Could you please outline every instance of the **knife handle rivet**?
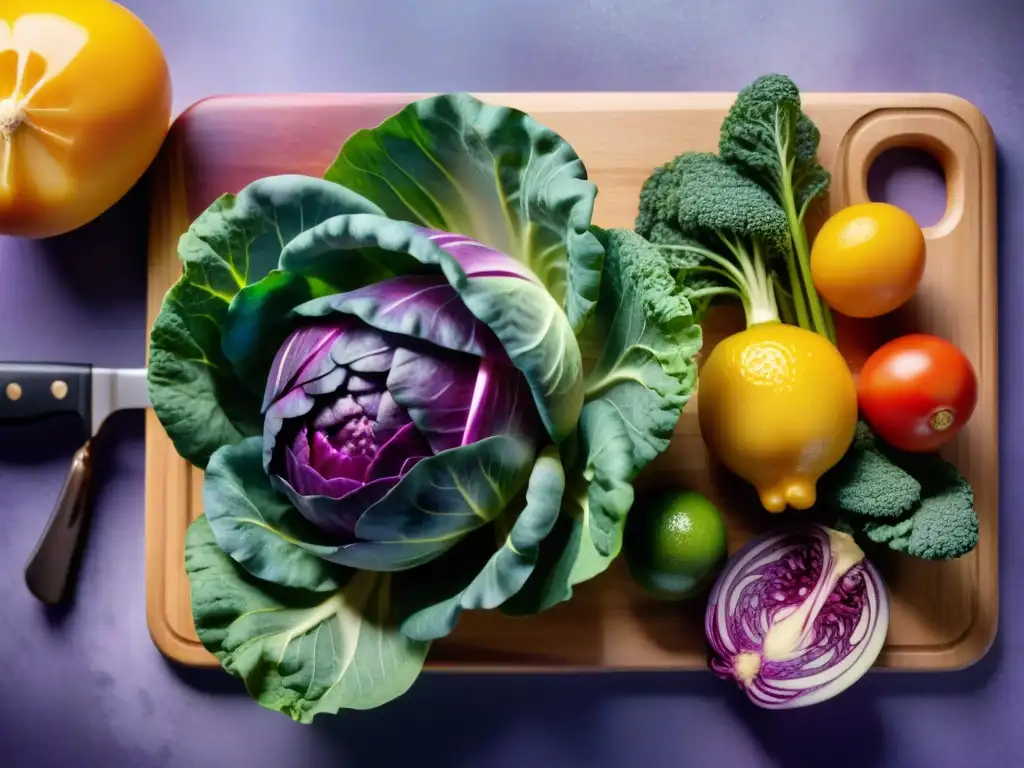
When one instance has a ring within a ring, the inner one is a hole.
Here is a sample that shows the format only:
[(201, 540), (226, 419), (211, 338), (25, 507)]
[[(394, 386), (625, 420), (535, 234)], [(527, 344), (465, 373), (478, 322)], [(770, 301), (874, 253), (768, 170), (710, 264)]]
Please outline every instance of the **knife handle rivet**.
[(20, 399), (22, 395), (22, 387), (16, 382), (11, 382), (6, 385), (5, 393), (8, 399), (12, 401), (16, 401)]
[(67, 383), (62, 380), (54, 380), (51, 385), (50, 390), (54, 398), (58, 400), (62, 400), (67, 396), (69, 389)]

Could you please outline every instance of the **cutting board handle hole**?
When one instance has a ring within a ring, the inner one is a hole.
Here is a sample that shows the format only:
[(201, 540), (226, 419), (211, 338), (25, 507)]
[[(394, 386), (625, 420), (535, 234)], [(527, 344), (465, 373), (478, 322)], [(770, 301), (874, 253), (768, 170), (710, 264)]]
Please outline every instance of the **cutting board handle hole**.
[(869, 198), (875, 202), (886, 202), (899, 207), (910, 213), (922, 228), (932, 227), (944, 218), (947, 208), (947, 194), (946, 175), (942, 164), (934, 154), (923, 148), (901, 146), (887, 149), (879, 154), (869, 168), (867, 182)]

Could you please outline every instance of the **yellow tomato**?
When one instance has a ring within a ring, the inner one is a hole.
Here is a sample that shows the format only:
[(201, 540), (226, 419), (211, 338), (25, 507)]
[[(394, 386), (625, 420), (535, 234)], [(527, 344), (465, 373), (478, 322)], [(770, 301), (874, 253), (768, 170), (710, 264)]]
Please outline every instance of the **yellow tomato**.
[(28, 237), (47, 237), (72, 230), (94, 219), (118, 201), (139, 180), (156, 155), (169, 127), (171, 104), (170, 74), (159, 44), (144, 24), (126, 9), (108, 0), (1, 0), (0, 5), (0, 233)]
[(925, 268), (925, 240), (921, 229), (909, 214), (896, 206), (885, 203), (868, 203), (850, 206), (831, 216), (822, 227), (814, 241), (810, 257), (812, 277), (817, 291), (830, 307), (847, 316), (859, 318), (877, 317), (897, 308), (910, 299), (917, 289)]
[(763, 508), (770, 512), (782, 512), (788, 507), (808, 510), (816, 501), (816, 480), (842, 458), (853, 440), (858, 418), (856, 386), (849, 368), (837, 348), (822, 335), (792, 325), (767, 323), (752, 326), (717, 343), (706, 360), (698, 377), (697, 408), (701, 434), (711, 453), (735, 474), (756, 486)]

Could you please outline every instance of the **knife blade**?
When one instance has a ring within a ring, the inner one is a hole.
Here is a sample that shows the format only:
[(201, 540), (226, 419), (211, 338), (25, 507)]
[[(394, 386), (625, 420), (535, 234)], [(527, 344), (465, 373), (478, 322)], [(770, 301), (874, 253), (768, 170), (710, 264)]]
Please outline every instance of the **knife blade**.
[(25, 568), (26, 585), (32, 594), (45, 604), (56, 605), (63, 601), (71, 585), (75, 558), (80, 548), (91, 508), (92, 447), (108, 418), (116, 411), (150, 407), (145, 369), (101, 368), (86, 364), (38, 363), (0, 363), (0, 425), (31, 422), (62, 414), (77, 414), (89, 434), (85, 444), (75, 453), (45, 529)]

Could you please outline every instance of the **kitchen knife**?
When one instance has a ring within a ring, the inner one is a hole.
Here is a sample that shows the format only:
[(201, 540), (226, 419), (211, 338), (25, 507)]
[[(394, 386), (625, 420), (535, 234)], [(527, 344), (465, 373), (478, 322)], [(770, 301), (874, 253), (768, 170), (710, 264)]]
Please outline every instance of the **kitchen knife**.
[(122, 369), (100, 368), (84, 364), (0, 363), (0, 425), (26, 423), (61, 414), (74, 414), (80, 418), (88, 433), (87, 441), (75, 454), (45, 530), (25, 568), (26, 583), (31, 593), (46, 604), (59, 604), (66, 594), (73, 564), (89, 514), (92, 471), (91, 452), (94, 438), (99, 435), (108, 417), (116, 411), (131, 408), (146, 408), (150, 406), (145, 369)]

